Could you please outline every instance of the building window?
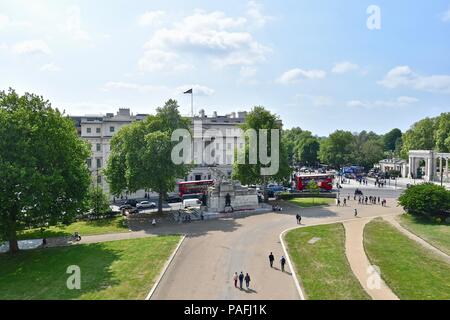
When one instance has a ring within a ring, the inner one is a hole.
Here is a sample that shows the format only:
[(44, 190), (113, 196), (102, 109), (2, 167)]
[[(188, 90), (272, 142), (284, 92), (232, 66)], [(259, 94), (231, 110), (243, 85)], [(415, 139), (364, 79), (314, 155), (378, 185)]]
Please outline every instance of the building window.
[(92, 160), (91, 159), (87, 159), (86, 164), (87, 162), (87, 167), (90, 168), (92, 167)]
[(111, 126), (110, 128), (110, 132), (113, 133), (115, 132), (115, 127)]
[(98, 133), (98, 135), (101, 131), (101, 129), (100, 128), (96, 128), (96, 133)]
[(103, 176), (99, 175), (97, 177), (97, 183), (100, 184), (102, 183), (102, 177)]
[(96, 151), (101, 151), (101, 144), (97, 143), (96, 146)]
[(101, 159), (99, 158), (96, 159), (97, 168), (101, 168), (102, 166)]
[(89, 126), (87, 129), (87, 133), (91, 133), (91, 128)]

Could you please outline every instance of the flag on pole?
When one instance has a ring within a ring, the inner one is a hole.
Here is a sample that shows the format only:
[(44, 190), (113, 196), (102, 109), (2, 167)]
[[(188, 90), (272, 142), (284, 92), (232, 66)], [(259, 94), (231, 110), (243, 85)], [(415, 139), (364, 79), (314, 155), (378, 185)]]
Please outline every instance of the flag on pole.
[(193, 98), (194, 97), (193, 92), (193, 88), (190, 89), (183, 93), (186, 94), (191, 94), (191, 116), (194, 117), (194, 113)]

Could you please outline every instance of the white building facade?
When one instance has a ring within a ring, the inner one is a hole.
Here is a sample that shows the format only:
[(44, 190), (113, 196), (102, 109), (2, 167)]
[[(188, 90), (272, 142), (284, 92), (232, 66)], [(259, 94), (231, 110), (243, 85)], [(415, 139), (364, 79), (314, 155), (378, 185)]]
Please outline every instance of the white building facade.
[[(215, 159), (207, 158), (197, 159), (195, 168), (189, 173), (187, 177), (180, 177), (179, 181), (187, 181), (208, 180), (212, 178), (209, 167), (213, 167), (218, 169), (226, 175), (231, 177), (232, 171), (232, 165), (234, 161), (234, 148), (242, 147), (242, 141), (240, 144), (240, 126), (244, 123), (247, 112), (232, 113), (224, 116), (219, 116), (215, 111), (212, 116), (207, 116), (203, 110), (200, 110), (199, 115), (192, 118), (192, 132), (194, 133), (193, 146), (194, 153), (200, 150), (213, 142), (213, 150), (212, 155)], [(143, 114), (139, 114), (135, 115), (131, 114), (130, 109), (120, 109), (116, 114), (108, 114), (104, 116), (95, 115), (91, 116), (71, 117), (75, 121), (79, 136), (91, 144), (91, 158), (88, 159), (87, 164), (91, 172), (93, 185), (101, 187), (105, 193), (109, 194), (109, 186), (103, 173), (105, 167), (110, 153), (110, 146), (111, 138), (123, 127), (130, 124), (135, 121), (141, 121), (149, 115)], [(234, 136), (229, 136), (223, 143), (207, 137), (206, 132), (212, 129), (221, 132), (224, 137), (231, 132), (234, 132)], [(146, 191), (141, 191), (127, 196), (131, 198), (143, 198)], [(202, 131), (200, 137), (197, 137), (200, 132), (195, 133), (194, 124), (196, 129), (201, 128)]]

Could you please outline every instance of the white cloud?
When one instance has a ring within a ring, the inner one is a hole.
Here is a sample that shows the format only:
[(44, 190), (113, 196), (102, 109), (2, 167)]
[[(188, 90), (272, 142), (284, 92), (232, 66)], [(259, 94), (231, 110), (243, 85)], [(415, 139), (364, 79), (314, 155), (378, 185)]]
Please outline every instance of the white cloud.
[(25, 41), (18, 43), (15, 44), (12, 48), (12, 52), (15, 54), (51, 54), (51, 51), (46, 42), (42, 40), (28, 40), (30, 41)]
[[(266, 60), (266, 56), (270, 49), (257, 42), (249, 32), (244, 30), (248, 23), (247, 18), (239, 17), (229, 17), (222, 12), (216, 11), (208, 13), (198, 9), (194, 14), (184, 17), (180, 22), (176, 22), (171, 26), (156, 30), (145, 46), (146, 53), (139, 63), (141, 70), (150, 71), (156, 69), (172, 68), (172, 64), (177, 62), (179, 56), (183, 56), (183, 61), (187, 61), (192, 57), (210, 60), (216, 67), (223, 67), (235, 65), (252, 65)], [(159, 59), (162, 55), (164, 59)]]
[(186, 91), (193, 88), (193, 92), (194, 96), (210, 96), (214, 94), (215, 92), (216, 91), (208, 87), (196, 84), (193, 85), (184, 85), (177, 88), (175, 90), (174, 94), (181, 94)]
[(0, 30), (12, 27), (29, 27), (32, 25), (28, 22), (24, 21), (20, 21), (12, 20), (9, 16), (2, 14), (0, 14)]
[(83, 29), (81, 23), (81, 11), (79, 7), (77, 6), (72, 6), (67, 9), (67, 14), (65, 26), (65, 31), (71, 35), (74, 39), (78, 40), (82, 40), (86, 41), (91, 39), (90, 35), (84, 30)]
[(356, 64), (351, 63), (351, 62), (346, 61), (344, 62), (336, 63), (332, 70), (332, 72), (337, 74), (341, 74), (353, 71), (359, 69), (359, 66)]
[(61, 71), (61, 68), (55, 64), (53, 63), (43, 65), (40, 69), (40, 71), (45, 72), (57, 72)]
[(181, 71), (191, 69), (193, 68), (193, 66), (182, 62), (180, 56), (174, 52), (170, 52), (162, 50), (152, 50), (154, 49), (145, 52), (143, 57), (141, 57), (138, 62), (139, 69), (142, 71), (146, 71), (150, 72), (166, 70), (169, 71)]
[(326, 77), (326, 72), (322, 70), (304, 70), (299, 68), (295, 68), (287, 71), (282, 74), (276, 81), (279, 83), (284, 84), (289, 84), (297, 82), (302, 79), (322, 79)]
[(449, 22), (450, 20), (450, 6), (442, 15), (442, 21), (447, 22)]
[(145, 85), (127, 82), (116, 82), (110, 81), (112, 82), (108, 82), (104, 85), (102, 89), (103, 91), (122, 90), (130, 90), (137, 91), (143, 93), (149, 93), (156, 92), (167, 89), (166, 87), (162, 86)]
[(419, 101), (417, 98), (405, 96), (401, 96), (397, 98), (389, 100), (364, 101), (358, 100), (352, 100), (347, 102), (347, 106), (352, 107), (359, 108), (363, 108), (386, 107), (403, 107), (408, 106), (415, 103)]
[(423, 76), (416, 73), (408, 66), (399, 66), (394, 68), (388, 72), (384, 79), (378, 82), (379, 84), (391, 89), (399, 87), (405, 87), (417, 90), (430, 92), (441, 93), (450, 93), (450, 75), (439, 75)]
[(1, 14), (0, 15), (0, 30), (8, 26), (9, 26), (10, 22), (10, 20), (8, 16)]
[(159, 11), (150, 11), (146, 12), (138, 17), (138, 24), (141, 26), (153, 26), (157, 25), (160, 21), (160, 19), (165, 15), (164, 11), (157, 10)]
[(249, 66), (244, 66), (240, 68), (240, 74), (241, 78), (251, 78), (255, 76), (257, 72), (257, 68)]
[(247, 14), (249, 18), (251, 23), (258, 27), (263, 27), (268, 22), (273, 19), (273, 17), (264, 15), (262, 12), (262, 4), (261, 4), (256, 1), (249, 1), (248, 4)]
[(332, 97), (320, 95), (299, 94), (295, 95), (295, 100), (301, 104), (303, 106), (312, 106), (310, 105), (317, 107), (326, 107), (334, 105), (334, 100)]

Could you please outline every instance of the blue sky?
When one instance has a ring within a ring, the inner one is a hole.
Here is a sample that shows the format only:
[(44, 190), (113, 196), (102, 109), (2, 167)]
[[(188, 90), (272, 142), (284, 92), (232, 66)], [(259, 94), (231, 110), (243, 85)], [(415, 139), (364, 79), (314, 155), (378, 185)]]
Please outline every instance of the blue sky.
[[(450, 110), (450, 1), (382, 1), (349, 0), (345, 1), (171, 1), (133, 1), (111, 0), (82, 1), (40, 0), (0, 0), (0, 89), (14, 88), (20, 92), (28, 91), (40, 94), (51, 101), (54, 106), (74, 115), (114, 112), (120, 107), (130, 107), (134, 113), (151, 113), (171, 97), (178, 100), (183, 114), (189, 114), (190, 98), (181, 92), (194, 86), (196, 111), (202, 108), (209, 114), (217, 110), (220, 114), (249, 109), (255, 105), (263, 105), (280, 116), (286, 127), (298, 126), (323, 136), (339, 128), (352, 131), (371, 130), (382, 134), (395, 127), (405, 130), (414, 122), (426, 116), (434, 116)], [(369, 30), (366, 23), (369, 16), (366, 9), (371, 5), (379, 6), (381, 14), (381, 30)]]

